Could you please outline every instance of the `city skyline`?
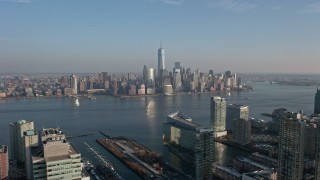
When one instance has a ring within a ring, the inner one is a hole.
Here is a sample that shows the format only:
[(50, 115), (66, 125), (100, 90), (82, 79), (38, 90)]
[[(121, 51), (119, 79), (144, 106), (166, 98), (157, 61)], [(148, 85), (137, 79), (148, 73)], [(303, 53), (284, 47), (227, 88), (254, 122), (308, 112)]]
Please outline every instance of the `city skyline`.
[(319, 73), (316, 65), (320, 57), (319, 46), (320, 34), (318, 21), (320, 14), (320, 3), (316, 1), (301, 1), (279, 2), (274, 0), (265, 2), (252, 0), (210, 0), (201, 2), (189, 0), (144, 0), (100, 1), (91, 2), (74, 0), (63, 1), (15, 0), (0, 0), (0, 22), (1, 26), (0, 35), (0, 72), (32, 72), (36, 73), (51, 72), (100, 72), (104, 71), (113, 72), (140, 72), (144, 65), (157, 68), (157, 52), (161, 39), (166, 53), (166, 68), (170, 71), (176, 61), (181, 62), (184, 67), (199, 68), (205, 73), (210, 69), (217, 71), (229, 69), (242, 73), (268, 72), (275, 73)]

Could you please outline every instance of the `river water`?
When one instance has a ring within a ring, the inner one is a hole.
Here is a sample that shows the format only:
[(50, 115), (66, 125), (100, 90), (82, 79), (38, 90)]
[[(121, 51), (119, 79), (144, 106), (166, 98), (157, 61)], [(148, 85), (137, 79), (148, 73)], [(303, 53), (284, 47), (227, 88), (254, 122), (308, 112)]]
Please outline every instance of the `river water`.
[[(250, 116), (255, 118), (268, 120), (268, 117), (261, 116), (260, 113), (265, 112), (272, 112), (274, 108), (283, 107), (291, 111), (298, 111), (303, 110), (307, 114), (311, 114), (313, 110), (314, 96), (316, 91), (316, 87), (299, 86), (289, 86), (265, 83), (248, 83), (254, 87), (253, 91), (222, 93), (184, 94), (173, 96), (155, 96), (143, 97), (121, 98), (99, 95), (94, 101), (82, 96), (79, 101), (81, 106), (76, 106), (75, 100), (70, 97), (52, 97), (48, 98), (44, 97), (14, 99), (9, 98), (4, 100), (0, 100), (0, 144), (9, 144), (9, 132), (8, 127), (9, 123), (22, 119), (34, 121), (37, 129), (59, 126), (68, 136), (73, 136), (83, 134), (93, 133), (93, 135), (85, 137), (73, 139), (72, 141), (83, 155), (94, 161), (96, 160), (89, 154), (83, 142), (84, 141), (96, 148), (113, 163), (116, 169), (127, 179), (134, 179), (138, 178), (133, 172), (129, 170), (116, 159), (102, 148), (95, 141), (96, 138), (102, 137), (98, 132), (102, 130), (113, 136), (124, 136), (136, 140), (147, 147), (156, 151), (162, 154), (162, 125), (166, 120), (166, 115), (176, 111), (180, 110), (191, 116), (194, 122), (209, 127), (210, 118), (210, 97), (217, 95), (225, 97), (228, 103), (244, 104), (250, 106)], [(215, 161), (227, 165), (232, 164), (232, 158), (241, 155), (248, 155), (248, 153), (231, 147), (216, 143), (215, 146)]]

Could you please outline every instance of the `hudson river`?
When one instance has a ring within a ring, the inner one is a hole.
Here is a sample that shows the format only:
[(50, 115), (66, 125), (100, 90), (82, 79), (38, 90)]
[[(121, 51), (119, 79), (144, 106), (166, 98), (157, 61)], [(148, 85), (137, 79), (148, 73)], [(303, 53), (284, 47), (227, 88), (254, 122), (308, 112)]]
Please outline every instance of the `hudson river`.
[[(250, 106), (250, 118), (270, 120), (260, 115), (261, 112), (271, 113), (275, 108), (282, 107), (286, 108), (290, 111), (296, 111), (303, 110), (307, 114), (311, 114), (313, 110), (314, 96), (316, 91), (316, 87), (297, 86), (289, 86), (265, 83), (248, 83), (254, 87), (254, 91), (234, 92), (230, 94), (224, 93), (183, 94), (174, 96), (160, 96), (121, 98), (99, 95), (94, 101), (82, 96), (79, 101), (81, 106), (76, 106), (74, 98), (68, 97), (53, 97), (23, 98), (19, 99), (9, 98), (4, 100), (0, 100), (0, 144), (5, 144), (9, 145), (9, 131), (8, 127), (9, 123), (22, 119), (34, 121), (37, 130), (42, 128), (55, 127), (59, 126), (67, 136), (73, 136), (92, 133), (94, 134), (86, 137), (76, 138), (71, 140), (83, 155), (95, 161), (94, 157), (91, 157), (82, 141), (85, 141), (98, 150), (107, 158), (112, 162), (118, 172), (123, 175), (125, 179), (134, 179), (138, 178), (134, 173), (129, 170), (105, 150), (98, 145), (95, 141), (96, 138), (102, 137), (98, 132), (102, 130), (113, 136), (124, 136), (133, 139), (155, 151), (162, 153), (162, 123), (166, 122), (166, 115), (176, 111), (180, 110), (191, 116), (194, 122), (208, 127), (210, 120), (210, 96), (219, 95), (225, 97), (228, 103), (244, 104)], [(231, 165), (233, 156), (246, 155), (249, 153), (230, 147), (216, 143), (215, 154), (215, 160), (226, 165)]]

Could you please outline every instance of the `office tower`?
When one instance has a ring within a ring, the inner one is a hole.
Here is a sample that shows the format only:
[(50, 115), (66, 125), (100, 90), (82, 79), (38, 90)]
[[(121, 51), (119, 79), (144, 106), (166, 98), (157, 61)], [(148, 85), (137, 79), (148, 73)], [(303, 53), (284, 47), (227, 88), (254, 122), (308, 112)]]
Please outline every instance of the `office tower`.
[(314, 109), (314, 114), (320, 114), (320, 89), (318, 88), (317, 87), (317, 92), (315, 96)]
[(62, 76), (60, 82), (60, 83), (62, 87), (67, 87), (68, 85), (68, 79), (64, 76)]
[(119, 91), (118, 82), (117, 80), (114, 80), (113, 85), (113, 95), (116, 96), (118, 95), (118, 89)]
[(181, 63), (179, 62), (175, 62), (175, 68), (173, 69), (178, 70), (180, 71), (181, 69)]
[(146, 83), (147, 77), (147, 69), (146, 65), (145, 64), (143, 68), (143, 72), (142, 76), (143, 74), (143, 79), (144, 83)]
[(180, 71), (176, 71), (174, 74), (173, 81), (173, 87), (175, 91), (176, 92), (180, 92), (182, 89), (182, 84)]
[(155, 69), (153, 68), (147, 68), (146, 77), (146, 93), (149, 94), (155, 94)]
[(108, 73), (106, 72), (102, 72), (102, 80), (103, 88), (106, 89), (106, 83), (108, 80)]
[(287, 112), (281, 117), (280, 122), (279, 142), (278, 159), (278, 179), (285, 180), (299, 180), (303, 178), (304, 158), (304, 140), (305, 128), (306, 122), (302, 118), (302, 114), (298, 113)]
[(249, 107), (245, 105), (229, 104), (227, 107), (226, 125), (226, 128), (228, 131), (232, 130), (233, 124), (233, 120), (240, 119), (240, 118), (243, 119), (248, 120), (249, 118)]
[(129, 90), (128, 94), (131, 96), (133, 96), (137, 95), (137, 89), (135, 85), (133, 84), (132, 84), (128, 87), (130, 87)]
[(6, 145), (2, 145), (1, 147), (0, 145), (0, 180), (7, 180), (8, 178), (8, 166), (9, 168), (8, 161), (8, 147)]
[(85, 79), (81, 79), (79, 82), (79, 92), (83, 93), (84, 92), (86, 91), (87, 83)]
[(39, 146), (32, 149), (32, 166), (28, 167), (32, 172), (32, 179), (67, 179), (71, 180), (76, 179), (81, 179), (81, 156), (77, 149), (73, 145), (67, 141), (64, 133), (60, 129), (56, 128), (49, 128), (47, 129), (42, 129), (39, 134), (41, 140)]
[(227, 78), (231, 78), (232, 77), (232, 73), (229, 69), (229, 71), (225, 71), (225, 77)]
[(71, 86), (70, 84), (71, 92), (71, 94), (74, 95), (76, 95), (78, 91), (77, 90), (77, 78), (75, 74), (72, 74), (70, 77), (70, 82)]
[(227, 134), (226, 129), (226, 103), (225, 99), (218, 96), (215, 96), (211, 97), (210, 118), (211, 122), (210, 121), (211, 126), (213, 129), (214, 133), (214, 137), (219, 137), (223, 136)]
[(212, 179), (213, 148), (213, 130), (205, 128), (199, 125), (192, 122), (192, 119), (181, 112), (178, 111), (167, 116), (167, 122), (163, 124), (163, 154), (164, 164), (177, 170), (181, 173), (187, 175), (193, 179)]
[(162, 47), (162, 44), (161, 46), (158, 50), (158, 78), (160, 79), (162, 76), (162, 72), (165, 68), (165, 51)]
[(250, 143), (251, 141), (251, 121), (247, 119), (238, 118), (240, 119), (235, 119), (234, 118), (233, 123), (232, 140), (237, 143), (242, 145), (246, 145)]
[(238, 77), (237, 80), (237, 85), (239, 88), (242, 84), (242, 80), (241, 77)]
[(213, 77), (214, 76), (213, 71), (211, 68), (209, 71), (209, 76)]

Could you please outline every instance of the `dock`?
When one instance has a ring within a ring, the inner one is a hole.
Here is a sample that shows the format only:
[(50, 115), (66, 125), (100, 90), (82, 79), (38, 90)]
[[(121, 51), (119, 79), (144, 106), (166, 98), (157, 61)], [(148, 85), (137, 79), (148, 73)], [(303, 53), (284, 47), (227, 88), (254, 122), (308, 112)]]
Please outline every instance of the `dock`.
[(127, 139), (123, 137), (115, 137), (111, 139), (110, 138), (104, 139), (97, 139), (96, 141), (103, 147), (111, 153), (129, 168), (135, 172), (136, 174), (145, 179), (152, 177), (158, 177), (158, 178), (162, 177), (162, 159), (159, 153), (154, 152), (132, 140)]
[(95, 179), (101, 179), (120, 180), (124, 180), (114, 168), (112, 164), (102, 155), (94, 148), (89, 145), (88, 143), (84, 142), (84, 143), (87, 147), (88, 151), (92, 153), (95, 158), (99, 161), (99, 165), (95, 168), (94, 167), (95, 174), (92, 175), (95, 176)]

